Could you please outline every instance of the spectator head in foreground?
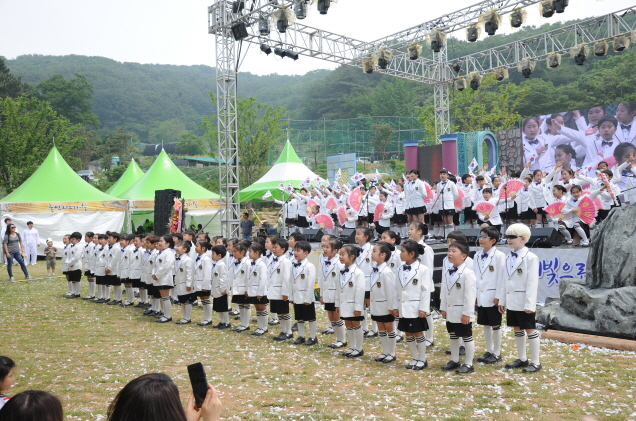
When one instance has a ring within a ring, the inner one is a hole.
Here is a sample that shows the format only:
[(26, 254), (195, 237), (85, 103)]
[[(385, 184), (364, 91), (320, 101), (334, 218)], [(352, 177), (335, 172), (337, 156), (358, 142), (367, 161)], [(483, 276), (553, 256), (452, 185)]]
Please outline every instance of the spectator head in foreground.
[(62, 405), (58, 398), (48, 392), (36, 390), (29, 390), (16, 395), (5, 404), (0, 411), (0, 420), (5, 421), (63, 421), (63, 412)]

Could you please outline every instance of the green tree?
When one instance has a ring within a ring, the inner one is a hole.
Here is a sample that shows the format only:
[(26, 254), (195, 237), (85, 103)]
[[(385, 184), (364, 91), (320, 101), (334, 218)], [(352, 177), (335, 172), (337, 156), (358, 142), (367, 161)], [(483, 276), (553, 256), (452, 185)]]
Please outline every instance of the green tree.
[(81, 147), (85, 140), (78, 126), (73, 126), (68, 119), (57, 114), (50, 104), (33, 97), (22, 96), (16, 99), (8, 98), (0, 98), (0, 150), (0, 186), (6, 188), (6, 193), (10, 193), (24, 182), (33, 173), (46, 157), (54, 144), (70, 165), (76, 169), (80, 167), (80, 160), (69, 156), (69, 152), (73, 151)]
[(97, 128), (100, 123), (98, 118), (92, 111), (93, 86), (83, 75), (76, 73), (74, 77), (66, 81), (62, 75), (57, 74), (37, 85), (37, 89), (41, 99), (50, 103), (55, 111), (67, 118), (74, 124), (80, 124), (88, 127)]
[(393, 135), (394, 131), (393, 127), (389, 124), (382, 124), (374, 123), (372, 127), (374, 134), (371, 140), (371, 145), (373, 146), (375, 154), (377, 160), (383, 162), (386, 160), (386, 150), (393, 140)]
[(155, 124), (150, 130), (148, 136), (150, 143), (160, 144), (165, 143), (177, 143), (183, 134), (187, 131), (185, 122), (176, 118), (162, 121)]
[(0, 57), (0, 98), (4, 98), (8, 97), (13, 98), (17, 98), (21, 95), (26, 94), (31, 90), (30, 86), (22, 81), (21, 78), (12, 75), (9, 68), (6, 65), (4, 59)]
[[(247, 186), (251, 184), (263, 175), (268, 162), (268, 158), (273, 146), (281, 142), (286, 134), (283, 128), (287, 123), (282, 118), (287, 111), (281, 107), (276, 108), (265, 104), (258, 104), (256, 98), (245, 99), (238, 97), (237, 102), (238, 128), (238, 150), (240, 165), (240, 177), (242, 186)], [(213, 115), (204, 119), (203, 125), (207, 136), (214, 145), (218, 141), (217, 116)], [(216, 104), (216, 96), (210, 92), (210, 98)]]
[(176, 153), (180, 155), (201, 155), (206, 153), (206, 142), (204, 138), (195, 134), (193, 131), (188, 131), (182, 134), (176, 146)]
[(135, 144), (133, 140), (133, 135), (123, 127), (118, 127), (116, 132), (109, 135), (102, 139), (98, 147), (99, 156), (102, 156), (102, 160), (101, 164), (102, 168), (109, 169), (111, 168), (111, 158), (115, 156), (119, 157), (120, 162), (125, 162), (131, 159), (134, 154), (138, 152)]

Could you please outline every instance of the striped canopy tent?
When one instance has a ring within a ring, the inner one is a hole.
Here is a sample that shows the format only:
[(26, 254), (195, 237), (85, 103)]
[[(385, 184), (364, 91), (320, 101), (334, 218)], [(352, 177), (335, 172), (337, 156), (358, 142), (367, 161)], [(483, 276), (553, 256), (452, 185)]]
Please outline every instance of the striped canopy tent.
[(294, 187), (299, 188), (300, 184), (309, 176), (312, 181), (316, 179), (317, 175), (304, 165), (296, 153), (289, 141), (287, 141), (278, 159), (272, 168), (266, 174), (253, 184), (240, 191), (240, 203), (247, 202), (262, 201), (262, 198), (269, 189), (275, 199), (281, 200), (284, 193), (278, 188), (281, 181), (287, 186), (290, 182)]

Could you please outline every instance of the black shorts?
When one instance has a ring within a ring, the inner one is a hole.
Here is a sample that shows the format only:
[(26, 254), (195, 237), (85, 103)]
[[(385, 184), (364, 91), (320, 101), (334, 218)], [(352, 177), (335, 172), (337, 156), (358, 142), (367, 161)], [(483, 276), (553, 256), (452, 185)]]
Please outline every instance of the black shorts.
[(392, 219), (394, 223), (398, 225), (402, 225), (407, 223), (407, 216), (402, 214), (395, 214), (393, 218)]
[(178, 295), (178, 300), (180, 304), (185, 304), (194, 302), (197, 300), (196, 293), (189, 293), (191, 294), (182, 295)]
[(438, 213), (433, 213), (431, 214), (430, 215), (432, 224), (433, 223), (438, 222), (442, 222), (442, 218), (440, 214)]
[[(211, 294), (210, 290), (203, 290), (201, 291), (197, 291), (196, 293), (197, 297), (209, 297)], [(226, 295), (225, 295), (221, 297), (226, 299), (227, 302), (226, 296), (227, 297)]]
[(391, 228), (389, 227), (383, 227), (376, 223), (375, 228), (378, 235), (380, 235), (384, 232), (389, 230)]
[(324, 303), (324, 310), (327, 311), (334, 311), (336, 310), (335, 303)]
[(360, 322), (364, 320), (364, 316), (355, 316), (351, 317), (341, 317), (342, 320), (347, 321), (360, 321)]
[(285, 220), (285, 224), (288, 225), (295, 225), (297, 220), (294, 218), (286, 218)]
[(428, 323), (426, 318), (399, 318), (398, 325), (398, 330), (403, 331), (401, 332), (415, 333), (427, 331), (429, 328)]
[[(519, 212), (518, 214), (516, 202), (512, 201), (513, 204), (505, 214), (506, 214), (507, 218), (513, 220), (518, 218), (519, 216)], [(508, 206), (510, 206), (510, 199), (508, 202)]]
[(408, 215), (416, 215), (425, 214), (426, 212), (426, 207), (424, 206), (420, 207), (413, 207), (405, 210), (405, 213)]
[(239, 304), (249, 304), (249, 298), (247, 297), (243, 294), (239, 295), (233, 295), (232, 298), (232, 303)]
[(455, 209), (440, 209), (439, 212), (440, 215), (454, 215), (455, 213)]
[(62, 274), (64, 275), (66, 275), (70, 272), (66, 271), (63, 271)]
[(370, 298), (370, 291), (365, 291), (364, 299), (367, 300), (371, 299)]
[(516, 311), (507, 309), (506, 314), (507, 322), (507, 326), (515, 327), (519, 327), (521, 329), (536, 329), (536, 319), (535, 321), (536, 312), (531, 313), (527, 313), (524, 311)]
[(221, 295), (223, 296), (217, 298), (213, 298), (213, 310), (216, 312), (228, 312), (229, 310), (229, 306), (228, 302), (227, 295)]
[(532, 209), (529, 209), (520, 213), (519, 218), (525, 220), (536, 219), (536, 215)]
[(358, 218), (358, 222), (367, 222), (367, 216), (359, 216)]
[(275, 300), (273, 299), (269, 301), (270, 307), (270, 311), (271, 313), (282, 314), (289, 314), (289, 301), (287, 300)]
[(171, 290), (175, 287), (174, 286), (160, 285), (161, 286), (156, 286), (156, 288), (158, 291), (165, 290)]
[(500, 231), (502, 226), (503, 225), (494, 225), (489, 221), (485, 221), (487, 222), (483, 222), (486, 224), (497, 229), (497, 231)]
[(117, 286), (120, 285), (120, 281), (118, 277), (114, 275), (106, 275), (107, 285), (113, 286)]
[(127, 278), (120, 278), (120, 284), (127, 284), (133, 282)]
[(149, 284), (148, 287), (148, 291), (149, 295), (156, 299), (159, 299), (161, 296), (159, 291), (155, 285), (153, 284)]
[(372, 222), (374, 222), (374, 217), (375, 217), (374, 213), (368, 213), (367, 216), (367, 221), (371, 223)]
[(96, 284), (99, 285), (107, 285), (106, 276), (96, 276)]
[(454, 333), (458, 337), (468, 337), (472, 336), (472, 322), (465, 325), (461, 323), (452, 323), (447, 321), (446, 323), (447, 333)]
[(296, 226), (302, 228), (310, 227), (307, 220), (306, 217), (302, 216), (298, 216), (297, 220), (296, 221)]
[(371, 315), (371, 319), (376, 322), (383, 323), (390, 323), (395, 321), (395, 317), (389, 314), (387, 315), (378, 315), (380, 316)]
[(541, 208), (537, 208), (537, 212), (536, 214), (544, 215), (547, 213), (545, 212), (543, 207), (539, 207)]
[(128, 282), (132, 284), (133, 288), (145, 288), (145, 283), (143, 283), (142, 284), (141, 279), (128, 279)]
[(611, 209), (609, 210), (600, 209), (598, 211), (596, 220), (599, 221), (603, 220), (607, 218)]
[(498, 306), (484, 307), (479, 306), (477, 309), (477, 324), (487, 326), (500, 326), (502, 321), (502, 314), (498, 311)]
[(456, 212), (453, 216), (453, 224), (457, 226), (461, 225), (460, 224), (460, 214)]
[(69, 271), (68, 274), (68, 281), (71, 282), (80, 282), (82, 275), (82, 274), (81, 270), (78, 269), (78, 270)]
[(473, 220), (478, 219), (477, 214), (477, 212), (470, 207), (465, 207), (463, 211), (464, 213), (464, 219), (467, 220)]
[(294, 308), (295, 320), (306, 321), (315, 321), (316, 319), (315, 305), (312, 302), (310, 305), (306, 305), (304, 304), (294, 304)]
[(249, 297), (249, 300), (250, 304), (259, 305), (265, 305), (269, 303), (269, 301), (267, 297), (266, 296), (262, 296), (259, 300), (258, 297), (254, 296), (255, 297)]
[(85, 270), (87, 271), (84, 271), (84, 276), (89, 277), (93, 277), (93, 276), (89, 270)]

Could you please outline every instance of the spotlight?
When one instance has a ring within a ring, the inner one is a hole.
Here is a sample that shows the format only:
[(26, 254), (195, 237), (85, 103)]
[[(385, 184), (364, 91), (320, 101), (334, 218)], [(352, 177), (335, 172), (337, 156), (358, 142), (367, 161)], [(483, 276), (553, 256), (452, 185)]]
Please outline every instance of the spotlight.
[(376, 53), (374, 53), (374, 57), (377, 61), (378, 66), (382, 69), (387, 69), (388, 65), (392, 58), (392, 52), (387, 49), (387, 48), (383, 46), (384, 47), (380, 47)]
[(609, 49), (609, 47), (608, 43), (604, 40), (600, 41), (599, 41), (594, 44), (594, 55), (597, 56), (602, 56), (606, 55)]
[(261, 18), (259, 21), (259, 31), (260, 35), (265, 36), (269, 35), (270, 33), (269, 20), (265, 18)]
[(248, 37), (248, 33), (246, 25), (244, 22), (238, 22), (231, 27), (231, 30), (234, 38), (238, 41)]
[(261, 44), (260, 46), (260, 50), (266, 54), (267, 55), (268, 55), (272, 53), (272, 51), (271, 47), (265, 44)]
[(466, 88), (467, 84), (466, 79), (463, 77), (457, 77), (454, 82), (456, 90), (461, 91), (462, 91)]
[(274, 50), (274, 54), (282, 58), (286, 57), (286, 54), (284, 49), (277, 47)]
[(496, 32), (499, 28), (502, 22), (502, 16), (497, 13), (497, 9), (491, 9), (483, 13), (479, 17), (479, 21), (484, 27), (484, 29), (489, 36), (495, 35)]
[(587, 57), (589, 53), (589, 48), (586, 44), (582, 43), (575, 47), (570, 50), (570, 56), (573, 57), (575, 64), (580, 66), (585, 64)]
[(510, 15), (510, 21), (511, 27), (516, 28), (522, 27), (523, 22), (524, 24), (527, 16), (527, 12), (523, 9), (519, 8), (517, 8), (513, 10), (513, 11)]
[(495, 68), (495, 78), (497, 81), (501, 81), (509, 78), (509, 74), (508, 69), (507, 69), (502, 66)]
[(482, 80), (483, 76), (478, 72), (472, 72), (466, 77), (470, 84), (470, 87), (474, 90), (478, 90), (481, 85)]
[(245, 6), (245, 2), (244, 0), (240, 0), (238, 1), (233, 1), (232, 6), (232, 13), (241, 13)]
[(549, 18), (553, 16), (555, 12), (555, 10), (554, 5), (552, 0), (544, 0), (540, 3), (540, 7), (541, 15), (545, 18)]
[(561, 63), (561, 58), (562, 58), (561, 54), (555, 53), (549, 53), (546, 59), (547, 66), (551, 68), (555, 68), (558, 67)]
[(298, 60), (299, 56), (299, 54), (291, 50), (285, 50), (285, 56), (290, 58), (294, 60), (294, 61)]
[(303, 1), (301, 2), (296, 4), (294, 8), (294, 9), (297, 19), (305, 19), (307, 15), (307, 4)]
[(479, 37), (480, 33), (480, 28), (477, 23), (474, 23), (469, 25), (466, 31), (467, 37), (467, 41), (470, 42), (476, 42)]
[(285, 33), (289, 25), (289, 22), (285, 19), (281, 19), (277, 21), (277, 30), (281, 33)]
[(330, 9), (331, 1), (329, 0), (318, 0), (317, 8), (318, 8), (319, 13), (323, 15), (327, 14), (329, 7)]
[(531, 76), (536, 65), (536, 62), (528, 58), (524, 58), (517, 64), (517, 68), (519, 72), (520, 71), (524, 78), (528, 78)]
[(363, 63), (362, 68), (365, 73), (369, 74), (373, 73), (373, 71), (376, 65), (376, 61), (372, 58), (367, 58)]
[(408, 50), (409, 58), (412, 60), (417, 60), (422, 51), (422, 47), (420, 44), (416, 43), (411, 43), (413, 44), (409, 45)]
[(455, 72), (456, 73), (458, 74), (462, 70), (460, 65), (458, 64), (454, 64), (452, 67)]
[(290, 24), (294, 22), (296, 18), (295, 13), (288, 7), (284, 7), (279, 9), (278, 9), (272, 13), (272, 18), (276, 24), (277, 30), (281, 33), (285, 33)]
[(441, 51), (445, 44), (446, 40), (446, 36), (443, 32), (438, 29), (434, 29), (426, 35), (426, 40), (429, 45), (433, 51), (437, 53)]
[(613, 50), (617, 52), (622, 51), (629, 47), (630, 43), (630, 39), (626, 36), (623, 34), (619, 34), (614, 38), (613, 43)]
[(562, 13), (566, 10), (565, 9), (569, 4), (569, 0), (554, 0), (554, 6), (556, 13)]

